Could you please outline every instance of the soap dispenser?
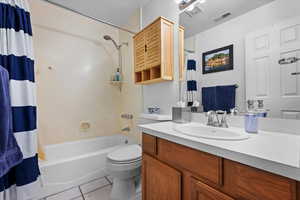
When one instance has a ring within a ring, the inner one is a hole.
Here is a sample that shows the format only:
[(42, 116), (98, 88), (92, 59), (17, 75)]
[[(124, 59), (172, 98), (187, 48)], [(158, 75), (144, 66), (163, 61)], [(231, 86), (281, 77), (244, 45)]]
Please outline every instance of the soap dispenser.
[(245, 115), (245, 131), (248, 133), (258, 133), (258, 116), (255, 110), (254, 104), (254, 100), (248, 100), (247, 103), (248, 104), (247, 109), (247, 113)]
[(264, 107), (264, 101), (262, 100), (258, 100), (258, 107), (256, 111), (257, 115), (260, 117), (266, 118), (267, 116), (267, 111)]

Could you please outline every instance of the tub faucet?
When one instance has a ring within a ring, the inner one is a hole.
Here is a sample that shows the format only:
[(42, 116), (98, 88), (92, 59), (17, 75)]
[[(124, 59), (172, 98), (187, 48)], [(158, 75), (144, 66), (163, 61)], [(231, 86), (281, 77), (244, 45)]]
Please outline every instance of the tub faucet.
[(121, 130), (122, 132), (127, 131), (125, 132), (130, 132), (130, 127), (128, 126), (126, 127)]

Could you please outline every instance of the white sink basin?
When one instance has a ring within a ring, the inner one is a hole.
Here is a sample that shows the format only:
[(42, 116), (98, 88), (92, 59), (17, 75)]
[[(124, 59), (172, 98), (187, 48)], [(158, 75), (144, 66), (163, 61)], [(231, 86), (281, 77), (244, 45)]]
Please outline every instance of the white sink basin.
[(240, 129), (232, 128), (220, 128), (207, 126), (199, 123), (188, 123), (190, 124), (176, 125), (174, 126), (174, 130), (183, 134), (194, 137), (218, 140), (228, 140), (232, 141), (241, 140), (245, 140), (249, 138), (249, 134), (248, 134)]

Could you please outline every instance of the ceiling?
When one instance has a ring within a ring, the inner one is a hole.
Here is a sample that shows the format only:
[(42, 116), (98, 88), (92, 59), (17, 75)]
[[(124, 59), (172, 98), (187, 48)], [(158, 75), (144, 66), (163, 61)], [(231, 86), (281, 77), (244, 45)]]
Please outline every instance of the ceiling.
[(146, 4), (152, 0), (87, 0), (45, 0), (63, 6), (89, 16), (118, 26), (122, 26), (129, 22), (127, 21), (139, 7)]
[[(180, 25), (185, 26), (185, 37), (189, 37), (203, 31), (213, 27), (224, 22), (241, 15), (254, 9), (271, 2), (275, 0), (206, 0), (206, 3), (200, 5), (203, 11), (195, 15), (192, 18), (183, 12), (180, 16)], [(217, 22), (213, 20), (228, 12), (233, 14), (227, 18)]]

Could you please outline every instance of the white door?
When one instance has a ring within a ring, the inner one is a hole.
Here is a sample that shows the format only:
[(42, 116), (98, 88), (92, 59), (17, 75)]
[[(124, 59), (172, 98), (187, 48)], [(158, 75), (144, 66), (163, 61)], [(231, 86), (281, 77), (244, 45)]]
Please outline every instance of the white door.
[(276, 84), (276, 79), (273, 74), (275, 70), (276, 65), (275, 63), (276, 61), (274, 49), (275, 38), (273, 34), (273, 26), (250, 34), (246, 37), (246, 75), (246, 100), (264, 100), (265, 107), (270, 110), (269, 115), (273, 116), (278, 115), (275, 108), (277, 107), (278, 102), (276, 102), (276, 90), (278, 90), (278, 86)]
[[(300, 61), (291, 64), (279, 65), (277, 62), (280, 76), (279, 78), (280, 84), (280, 88), (279, 99), (280, 105), (279, 105), (281, 117), (285, 118), (294, 119), (300, 119), (300, 73), (299, 75), (296, 73), (300, 72)], [(276, 41), (278, 41), (276, 44), (276, 58), (280, 59), (285, 58), (290, 58), (294, 57), (296, 58), (300, 58), (300, 18), (294, 18), (296, 19), (289, 20), (276, 25), (274, 33), (276, 34)]]
[(263, 30), (249, 34), (246, 38), (246, 96), (247, 100), (252, 99), (257, 100), (262, 98), (265, 102), (265, 107), (270, 110), (269, 115), (271, 117), (276, 117), (292, 119), (300, 119), (300, 75), (291, 75), (300, 72), (300, 62), (286, 65), (279, 65), (278, 61), (283, 58), (300, 57), (300, 18), (289, 20)]

